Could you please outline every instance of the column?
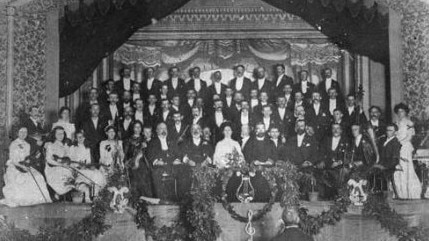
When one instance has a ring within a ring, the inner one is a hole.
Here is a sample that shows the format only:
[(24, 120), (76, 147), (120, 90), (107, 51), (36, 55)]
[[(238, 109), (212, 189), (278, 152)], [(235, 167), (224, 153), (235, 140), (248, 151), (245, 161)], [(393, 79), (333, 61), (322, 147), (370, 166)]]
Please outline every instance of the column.
[(402, 53), (403, 51), (402, 46), (401, 23), (401, 16), (396, 12), (392, 9), (389, 9), (389, 42), (390, 64), (390, 89), (389, 91), (391, 103), (390, 110), (391, 112), (393, 110), (393, 106), (403, 101), (404, 99), (404, 86), (403, 82), (402, 61)]

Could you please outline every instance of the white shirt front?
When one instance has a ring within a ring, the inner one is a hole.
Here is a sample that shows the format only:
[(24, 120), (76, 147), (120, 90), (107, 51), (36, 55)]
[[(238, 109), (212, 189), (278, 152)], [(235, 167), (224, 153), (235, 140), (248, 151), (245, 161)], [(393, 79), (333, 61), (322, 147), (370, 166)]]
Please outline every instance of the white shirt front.
[(193, 124), (198, 124), (198, 122), (201, 118), (201, 116), (196, 116), (198, 117), (194, 117), (193, 120)]
[(228, 107), (230, 107), (232, 102), (232, 97), (226, 97), (226, 102)]
[(274, 142), (276, 149), (278, 146), (278, 139), (270, 139)]
[(355, 146), (358, 147), (361, 141), (362, 137), (361, 133), (360, 135), (358, 135), (355, 139)]
[(219, 82), (215, 82), (214, 85), (216, 94), (221, 94), (221, 83)]
[(259, 105), (259, 100), (257, 99), (251, 99), (250, 103), (252, 108), (253, 108), (258, 105)]
[(241, 117), (240, 121), (242, 125), (250, 124), (249, 123), (249, 117), (248, 113), (242, 112), (241, 113)]
[(173, 89), (176, 89), (178, 86), (178, 78), (172, 78), (172, 85)]
[(194, 79), (194, 87), (197, 93), (198, 92), (201, 90), (201, 81), (198, 77), (198, 79)]
[(265, 129), (268, 130), (270, 126), (270, 123), (271, 119), (269, 118), (264, 117), (263, 120), (264, 125), (265, 123)]
[(129, 78), (125, 78), (123, 79), (124, 85), (124, 90), (130, 90), (131, 88), (131, 79)]
[(188, 105), (191, 107), (193, 107), (194, 103), (194, 99), (188, 99)]
[(150, 90), (152, 89), (153, 81), (154, 83), (154, 78), (149, 78), (147, 81), (147, 89)]
[(261, 79), (258, 79), (258, 88), (260, 91), (263, 87), (265, 83), (265, 78)]
[(279, 86), (280, 83), (284, 75), (285, 74), (283, 74), (279, 76), (277, 80), (276, 86)]
[(371, 120), (371, 125), (374, 127), (378, 127), (379, 125), (379, 120), (378, 119), (376, 120), (371, 119), (370, 122)]
[(279, 115), (281, 120), (283, 121), (285, 114), (285, 108), (280, 108), (279, 106), (278, 111)]
[(126, 103), (124, 101), (123, 106), (124, 110), (126, 107), (130, 107), (131, 105), (131, 103), (130, 102)]
[(127, 130), (129, 126), (132, 121), (131, 117), (130, 119), (124, 119), (123, 126), (125, 130)]
[(286, 103), (288, 103), (290, 101), (291, 97), (290, 93), (289, 95), (287, 95), (285, 94)]
[(329, 110), (332, 115), (334, 111), (337, 107), (336, 106), (337, 101), (336, 100), (336, 99), (329, 99)]
[(305, 93), (303, 94), (307, 93), (307, 89), (308, 81), (302, 81), (301, 84), (301, 89), (302, 93)]
[(135, 114), (135, 120), (138, 120), (142, 122), (143, 124), (143, 118), (144, 120), (143, 116), (143, 112), (141, 111), (136, 111)]
[(111, 114), (111, 118), (114, 119), (115, 119), (118, 114), (117, 106), (115, 105), (109, 105), (109, 107)]
[(181, 123), (177, 124), (175, 124), (175, 126), (177, 133), (180, 133), (181, 127)]
[(325, 83), (325, 87), (326, 91), (330, 90), (328, 89), (331, 88), (332, 83), (332, 79), (330, 78), (328, 79), (326, 79)]
[(221, 112), (217, 112), (216, 110), (215, 114), (215, 118), (216, 124), (219, 128), (220, 126), (224, 121), (223, 113)]
[(314, 103), (313, 105), (314, 111), (315, 109), (316, 116), (319, 115), (320, 109), (320, 103)]
[(154, 113), (154, 111), (156, 107), (155, 105), (151, 106), (153, 105), (149, 105), (148, 108), (151, 115), (155, 114)]
[(248, 140), (249, 140), (250, 136), (245, 136), (247, 137), (243, 137), (242, 140), (241, 148), (243, 149)]
[(297, 137), (298, 147), (301, 147), (303, 142), (304, 136), (305, 138), (305, 133), (300, 135), (298, 133)]
[(95, 128), (96, 130), (98, 126), (98, 117), (94, 118), (91, 118), (92, 121)]
[(337, 147), (340, 141), (341, 136), (335, 137), (336, 136), (332, 137), (332, 141), (331, 150), (334, 151)]
[(236, 80), (236, 85), (235, 87), (237, 91), (240, 91), (242, 89), (244, 81), (244, 77), (237, 77)]
[(195, 146), (199, 146), (201, 142), (201, 138), (191, 138), (193, 139), (193, 143)]
[(163, 120), (166, 121), (167, 121), (167, 118), (169, 114), (169, 111), (166, 111), (162, 113), (163, 117)]
[(38, 124), (37, 119), (35, 119), (31, 117), (30, 116), (30, 120), (32, 120), (32, 121), (37, 128)]
[(386, 146), (391, 140), (395, 138), (395, 136), (393, 136), (389, 138), (384, 142), (383, 146)]
[(353, 105), (352, 107), (348, 107), (348, 111), (349, 115), (351, 115), (355, 108), (354, 107)]
[(134, 101), (138, 99), (142, 99), (141, 98), (140, 94), (136, 93), (133, 94), (133, 99), (132, 97), (133, 101)]
[(168, 146), (167, 142), (166, 137), (161, 137), (160, 135), (159, 139), (161, 144), (161, 149), (164, 151), (168, 150)]

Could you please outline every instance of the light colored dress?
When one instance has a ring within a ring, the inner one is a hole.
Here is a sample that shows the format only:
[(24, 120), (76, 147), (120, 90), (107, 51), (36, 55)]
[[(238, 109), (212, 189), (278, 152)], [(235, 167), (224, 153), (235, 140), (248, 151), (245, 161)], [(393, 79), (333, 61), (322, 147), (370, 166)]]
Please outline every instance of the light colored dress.
[(16, 165), (27, 157), (30, 153), (30, 145), (25, 141), (17, 139), (11, 143), (10, 148), (9, 159), (6, 164), (7, 168), (6, 172), (4, 176), (5, 185), (3, 188), (4, 199), (0, 200), (0, 204), (8, 205), (12, 207), (34, 205), (44, 203), (50, 203), (52, 202), (47, 189), (46, 183), (41, 173), (31, 167), (26, 168), (25, 173), (18, 170)]
[(415, 134), (414, 125), (412, 121), (408, 119), (405, 119), (396, 123), (398, 127), (397, 137), (400, 142), (402, 146), (400, 152), (400, 159), (399, 163), (396, 168), (400, 170), (394, 172), (394, 183), (399, 199), (420, 199), (422, 190), (422, 186), (415, 171), (413, 163), (412, 154), (414, 148), (411, 143), (411, 139)]
[(227, 155), (229, 155), (233, 153), (234, 149), (236, 150), (241, 157), (243, 157), (242, 151), (239, 143), (229, 138), (228, 139), (224, 138), (224, 139), (218, 142), (215, 148), (214, 157), (213, 156), (214, 164), (219, 168), (226, 168), (229, 162)]
[(53, 123), (52, 128), (52, 129), (58, 126), (60, 126), (64, 128), (67, 138), (71, 140), (74, 140), (74, 135), (76, 130), (75, 128), (75, 124), (61, 120), (60, 118), (56, 123)]
[[(100, 158), (99, 163), (108, 166), (108, 168), (104, 167), (103, 168), (108, 174), (112, 174), (116, 165), (123, 166), (124, 153), (123, 149), (123, 145), (121, 140), (109, 141), (111, 140), (105, 140), (100, 143)], [(117, 158), (116, 160), (114, 159)]]
[(45, 173), (47, 182), (54, 190), (58, 195), (62, 195), (70, 191), (75, 188), (74, 182), (76, 177), (73, 174), (72, 169), (70, 169), (65, 165), (58, 162), (54, 159), (54, 154), (60, 158), (69, 157), (69, 152), (70, 150), (68, 146), (58, 142), (53, 143), (49, 142), (45, 144), (46, 152), (46, 160)]
[[(107, 181), (105, 176), (102, 171), (97, 169), (83, 168), (79, 168), (81, 169), (76, 169), (78, 172), (76, 180), (76, 183), (84, 183), (95, 188), (95, 195), (97, 195), (99, 190), (100, 190), (107, 185)], [(82, 145), (78, 145), (70, 147), (70, 159), (73, 161), (86, 164), (91, 164), (91, 156), (90, 149)]]

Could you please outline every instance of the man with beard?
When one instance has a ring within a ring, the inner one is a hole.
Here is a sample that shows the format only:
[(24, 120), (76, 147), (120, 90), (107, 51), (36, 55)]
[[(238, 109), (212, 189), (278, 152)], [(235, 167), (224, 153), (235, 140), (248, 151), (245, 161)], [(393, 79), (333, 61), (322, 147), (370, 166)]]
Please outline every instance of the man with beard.
[(252, 84), (250, 79), (245, 77), (244, 76), (245, 68), (243, 65), (239, 65), (234, 68), (235, 79), (234, 77), (230, 82), (230, 86), (234, 92), (241, 92), (246, 100), (247, 98), (248, 100), (249, 96), (251, 87)]
[(172, 115), (173, 111), (171, 109), (171, 105), (169, 100), (168, 99), (164, 99), (162, 100), (161, 101), (161, 110), (157, 119), (157, 123), (161, 123), (163, 122), (167, 124), (167, 125), (171, 123), (172, 121)]
[(91, 88), (89, 92), (89, 100), (81, 103), (77, 109), (76, 112), (76, 116), (75, 120), (76, 124), (76, 128), (77, 130), (81, 129), (82, 125), (82, 123), (88, 119), (90, 115), (90, 109), (92, 104), (99, 104), (98, 100), (99, 96), (98, 89), (96, 88)]
[(205, 126), (206, 125), (206, 121), (200, 110), (201, 109), (197, 106), (193, 106), (195, 107), (192, 107), (192, 118), (190, 122), (188, 123), (192, 125), (197, 124), (201, 126)]
[(156, 130), (157, 136), (150, 141), (147, 148), (147, 158), (154, 168), (153, 172), (154, 186), (156, 197), (165, 200), (177, 200), (177, 193), (175, 187), (175, 167), (182, 164), (181, 160), (180, 162), (181, 157), (177, 147), (174, 142), (169, 138), (168, 134), (167, 125), (163, 122), (158, 124)]
[(132, 133), (131, 127), (134, 120), (133, 119), (133, 115), (134, 115), (132, 107), (129, 106), (124, 109), (124, 117), (125, 118), (121, 119), (119, 126), (119, 138), (122, 140), (124, 140), (130, 137)]
[(135, 103), (135, 100), (140, 99), (142, 99), (142, 96), (146, 96), (148, 95), (144, 95), (140, 94), (142, 93), (140, 86), (140, 84), (136, 82), (132, 85), (131, 96), (131, 102)]
[(285, 66), (282, 64), (277, 64), (275, 67), (276, 73), (276, 77), (274, 85), (274, 87), (276, 95), (275, 94), (276, 97), (284, 94), (284, 92), (281, 92), (284, 90), (284, 86), (287, 85), (292, 86), (293, 84), (293, 79), (285, 74)]
[(283, 95), (279, 95), (284, 97), (286, 102), (286, 108), (287, 108), (293, 112), (294, 108), (294, 99), (292, 86), (294, 85), (289, 84), (285, 84), (283, 88)]
[(123, 110), (127, 107), (132, 107), (133, 105), (132, 95), (130, 91), (124, 90), (126, 91), (123, 91), (122, 97), (120, 103), (120, 108), (124, 109)]
[(271, 95), (273, 89), (271, 81), (267, 80), (265, 75), (266, 75), (264, 67), (259, 67), (255, 69), (255, 80), (252, 87), (253, 89), (257, 89), (259, 93), (264, 92), (268, 93), (269, 95), (269, 99), (273, 98), (275, 96)]
[(197, 96), (197, 97), (201, 97), (206, 101), (208, 100), (206, 99), (208, 94), (207, 91), (207, 86), (206, 82), (201, 79), (200, 78), (201, 71), (200, 67), (194, 67), (191, 72), (192, 73), (192, 77), (186, 84), (186, 89), (189, 90), (191, 89), (194, 90)]
[(122, 69), (121, 78), (121, 79), (115, 83), (115, 92), (116, 90), (121, 97), (123, 92), (124, 91), (126, 90), (131, 91), (132, 84), (136, 82), (135, 81), (131, 79), (131, 70), (129, 67), (125, 67)]
[(227, 114), (223, 108), (223, 102), (220, 100), (218, 100), (214, 102), (214, 107), (215, 111), (214, 112), (208, 119), (210, 128), (211, 128), (211, 132), (213, 133), (213, 138), (215, 144), (223, 138), (223, 134), (221, 132), (221, 125), (225, 122), (229, 121), (230, 120)]
[(109, 104), (101, 109), (101, 114), (104, 119), (108, 120), (108, 124), (111, 125), (116, 125), (119, 119), (123, 114), (123, 110), (118, 103), (119, 101), (119, 97), (117, 92), (111, 92), (109, 95)]
[(177, 146), (178, 146), (183, 142), (186, 137), (186, 133), (184, 132), (188, 132), (189, 126), (183, 123), (183, 115), (178, 111), (173, 111), (172, 116), (172, 123), (167, 123), (168, 129), (169, 134), (170, 132), (170, 137), (172, 141), (174, 141)]
[[(273, 142), (267, 137), (266, 132), (266, 128), (263, 122), (258, 122), (255, 127), (255, 137), (249, 140), (244, 147), (243, 152), (246, 161), (256, 166), (261, 166), (270, 167), (274, 165), (276, 158), (276, 148)], [(270, 197), (270, 190), (268, 187), (268, 183), (262, 175), (260, 171), (258, 171), (252, 181), (255, 191), (256, 195), (253, 201), (258, 202), (267, 202)]]
[[(226, 85), (221, 82), (222, 78), (222, 75), (220, 71), (217, 71), (213, 73), (212, 78), (212, 85), (209, 86), (208, 89), (209, 96), (217, 95), (222, 99), (226, 98), (225, 97), (225, 91), (227, 87)], [(213, 103), (211, 102), (207, 103), (211, 106)]]
[(368, 122), (368, 126), (374, 130), (375, 135), (377, 142), (381, 140), (386, 134), (386, 124), (380, 119), (381, 115), (381, 111), (380, 107), (376, 106), (371, 106), (369, 109), (370, 120)]

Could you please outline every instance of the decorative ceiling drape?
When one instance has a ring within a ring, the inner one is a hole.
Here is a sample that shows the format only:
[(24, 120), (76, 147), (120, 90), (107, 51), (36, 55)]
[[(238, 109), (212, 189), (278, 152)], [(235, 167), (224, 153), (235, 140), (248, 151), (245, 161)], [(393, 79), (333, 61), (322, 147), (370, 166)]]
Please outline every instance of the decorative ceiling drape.
[[(136, 31), (140, 28), (146, 26), (171, 13), (190, 0), (147, 0), (143, 1), (131, 0), (68, 0), (64, 11), (64, 15), (61, 20), (60, 47), (60, 97), (73, 93), (88, 78), (102, 59), (112, 53), (124, 43)], [(340, 47), (352, 52), (368, 56), (373, 60), (388, 64), (388, 20), (386, 8), (371, 0), (262, 0), (287, 12), (299, 16), (329, 37), (331, 41)]]

